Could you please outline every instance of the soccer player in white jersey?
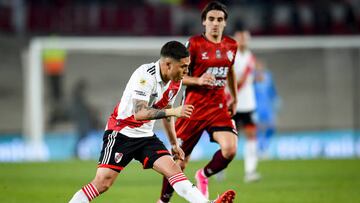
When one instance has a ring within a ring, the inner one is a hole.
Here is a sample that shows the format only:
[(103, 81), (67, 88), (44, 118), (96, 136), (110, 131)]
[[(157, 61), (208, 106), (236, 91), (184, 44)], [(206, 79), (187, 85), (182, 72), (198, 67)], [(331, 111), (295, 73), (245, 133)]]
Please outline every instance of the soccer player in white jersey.
[(170, 154), (163, 144), (156, 136), (153, 132), (154, 123), (156, 119), (162, 119), (166, 131), (172, 148), (172, 155), (177, 159), (184, 160), (184, 153), (177, 142), (174, 124), (174, 117), (189, 118), (193, 110), (193, 105), (186, 105), (172, 108), (176, 96), (181, 87), (183, 76), (187, 74), (190, 61), (189, 53), (185, 46), (179, 42), (175, 41), (170, 41), (163, 46), (160, 53), (161, 57), (157, 62), (143, 65), (136, 69), (132, 75), (124, 91), (120, 101), (109, 118), (105, 130), (103, 140), (103, 146), (99, 160), (97, 172), (94, 179), (89, 183), (76, 192), (69, 203), (87, 203), (91, 201), (95, 198), (109, 189), (122, 169), (134, 158), (143, 164), (144, 169), (151, 168), (166, 177), (178, 194), (189, 202), (194, 203), (206, 203), (210, 202), (221, 203), (232, 203), (235, 195), (234, 190), (229, 190), (220, 195), (216, 200), (210, 201), (187, 179), (178, 165), (176, 165)]
[(255, 57), (248, 47), (248, 43), (250, 38), (250, 33), (245, 30), (240, 30), (235, 32), (234, 37), (238, 45), (238, 49), (235, 57), (234, 68), (237, 80), (237, 109), (236, 114), (232, 117), (235, 121), (236, 125), (238, 131), (243, 130), (246, 137), (246, 140), (244, 150), (244, 160), (245, 174), (244, 181), (249, 182), (256, 181), (260, 179), (260, 175), (257, 171), (258, 156), (257, 151), (256, 124), (253, 118), (254, 111), (256, 110), (256, 102), (254, 88), (254, 78), (256, 66), (256, 61)]

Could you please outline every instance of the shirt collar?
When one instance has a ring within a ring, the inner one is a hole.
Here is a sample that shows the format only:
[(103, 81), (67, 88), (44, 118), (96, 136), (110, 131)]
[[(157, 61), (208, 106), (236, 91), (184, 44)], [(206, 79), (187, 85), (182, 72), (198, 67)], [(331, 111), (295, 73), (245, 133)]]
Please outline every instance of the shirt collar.
[(161, 77), (160, 66), (160, 60), (158, 60), (155, 64), (155, 73), (156, 79), (158, 83), (163, 82)]

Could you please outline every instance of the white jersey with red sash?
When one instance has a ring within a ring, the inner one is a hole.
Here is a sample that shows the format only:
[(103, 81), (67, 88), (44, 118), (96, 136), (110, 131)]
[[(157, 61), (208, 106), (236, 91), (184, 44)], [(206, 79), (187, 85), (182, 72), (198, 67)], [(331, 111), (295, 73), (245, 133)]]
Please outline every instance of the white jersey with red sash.
[(240, 85), (238, 80), (237, 82), (238, 86), (237, 87), (237, 95), (238, 99), (237, 108), (237, 112), (246, 112), (255, 110), (256, 106), (255, 96), (254, 91), (254, 80), (255, 62), (255, 58), (251, 51), (247, 50), (243, 52), (241, 52), (238, 50), (235, 57), (234, 68), (237, 80), (244, 79)]
[(176, 96), (181, 88), (182, 82), (178, 82), (170, 81), (166, 84), (162, 81), (160, 71), (159, 60), (158, 62), (141, 65), (132, 75), (124, 91), (120, 101), (116, 106), (112, 114), (109, 118), (105, 130), (115, 130), (127, 136), (136, 138), (141, 137), (149, 137), (154, 135), (153, 130), (155, 120), (151, 120), (139, 121), (135, 120), (133, 113), (133, 99), (148, 101), (148, 106), (159, 109), (163, 109), (169, 105), (173, 105)]

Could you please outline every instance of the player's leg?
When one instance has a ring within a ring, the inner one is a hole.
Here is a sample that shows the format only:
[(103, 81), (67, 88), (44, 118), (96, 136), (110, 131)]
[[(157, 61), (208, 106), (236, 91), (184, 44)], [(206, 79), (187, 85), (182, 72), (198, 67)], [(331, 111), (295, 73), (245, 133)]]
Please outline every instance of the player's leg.
[(232, 161), (236, 154), (237, 148), (237, 136), (234, 132), (226, 131), (216, 131), (212, 133), (212, 140), (216, 141), (220, 145), (220, 149), (215, 153), (209, 163), (203, 168), (198, 170), (195, 175), (197, 186), (206, 197), (209, 193), (208, 188), (208, 178), (217, 173), (225, 169), (231, 161)]
[(265, 134), (265, 147), (264, 145), (265, 151), (267, 151), (270, 144), (271, 139), (275, 133), (276, 131), (275, 126), (271, 124), (267, 126)]
[(260, 175), (257, 172), (258, 157), (257, 146), (256, 127), (255, 123), (252, 118), (252, 112), (245, 112), (247, 113), (242, 113), (240, 119), (242, 119), (243, 125), (243, 130), (246, 138), (245, 142), (244, 153), (244, 159), (245, 175), (244, 180), (245, 182), (249, 182), (256, 181), (260, 179)]
[(261, 156), (265, 154), (266, 142), (266, 129), (267, 127), (265, 126), (266, 124), (260, 121), (259, 120), (257, 124), (257, 128), (256, 132), (257, 136), (256, 135), (258, 142), (258, 148), (259, 156)]
[[(176, 122), (176, 127), (177, 135), (180, 140), (181, 147), (185, 153), (186, 157), (184, 161), (177, 160), (176, 162), (180, 167), (183, 171), (185, 168), (188, 162), (188, 160), (193, 149), (198, 142), (205, 127), (205, 123), (201, 121), (193, 121), (189, 119), (178, 119)], [(160, 198), (159, 203), (165, 203), (169, 202), (171, 198), (174, 191), (167, 178), (165, 177), (164, 176), (163, 180)]]
[(161, 141), (155, 136), (151, 137), (145, 138), (143, 143), (139, 143), (144, 147), (137, 151), (134, 158), (142, 163), (145, 170), (146, 169), (151, 168), (158, 172), (167, 178), (170, 184), (179, 195), (185, 199), (190, 202), (203, 203), (207, 202), (207, 200), (200, 192), (197, 188), (193, 186), (183, 173), (179, 165), (176, 164), (169, 152)]
[(275, 132), (275, 125), (272, 123), (268, 121), (262, 121), (257, 124), (257, 131), (258, 149), (259, 157), (263, 159), (268, 159), (269, 157), (269, 147), (271, 139), (273, 136)]
[(237, 132), (234, 124), (227, 111), (222, 109), (218, 111), (213, 113), (214, 117), (210, 117), (208, 126), (206, 129), (210, 136), (210, 140), (219, 144), (221, 149), (216, 152), (213, 157), (210, 161), (205, 167), (198, 170), (195, 175), (197, 186), (204, 195), (208, 195), (208, 177), (209, 177), (225, 169), (235, 156), (237, 149)]
[(270, 141), (273, 136), (276, 132), (276, 117), (274, 111), (269, 110), (267, 113), (268, 113), (268, 116), (266, 122), (265, 139), (265, 147), (264, 147), (267, 154), (268, 154), (268, 150), (270, 143)]
[[(160, 198), (157, 202), (158, 203), (166, 203), (170, 202), (170, 200), (173, 194), (174, 190), (170, 183), (169, 184), (168, 178), (164, 176), (163, 179), (162, 184), (162, 188)], [(180, 166), (180, 167), (183, 172), (185, 168), (189, 161), (190, 156), (186, 156), (184, 161), (178, 160), (175, 161), (178, 166)]]
[(109, 189), (115, 180), (118, 175), (118, 172), (108, 168), (98, 168), (96, 174), (95, 178), (88, 184), (84, 186), (78, 191), (75, 194), (69, 203), (87, 203), (91, 201)]
[[(104, 134), (104, 139), (103, 146), (99, 160), (98, 168), (96, 174), (95, 178), (88, 184), (84, 186), (78, 191), (75, 194), (70, 201), (70, 203), (87, 203), (91, 201), (95, 198), (109, 189), (115, 180), (119, 173), (132, 159), (131, 150), (129, 154), (124, 152), (129, 148), (132, 150), (133, 146), (127, 146), (127, 143), (121, 138), (121, 134), (116, 131), (106, 131)], [(126, 150), (124, 151), (116, 151), (121, 146), (120, 148)]]
[(200, 191), (191, 183), (183, 173), (180, 167), (172, 160), (171, 156), (164, 156), (157, 159), (154, 163), (153, 169), (163, 175), (167, 178), (170, 184), (178, 195), (182, 197), (188, 201), (189, 202), (196, 202), (203, 203), (208, 202), (208, 199), (202, 195)]
[(177, 164), (172, 160), (171, 156), (162, 156), (154, 162), (153, 167), (154, 170), (165, 176), (178, 195), (182, 197), (191, 203), (207, 203), (211, 202), (218, 203), (232, 203), (235, 197), (235, 192), (231, 190), (225, 192), (216, 200), (211, 201), (202, 194), (195, 185), (191, 183), (183, 173), (181, 169), (178, 164)]
[(262, 126), (257, 125), (257, 131), (258, 147), (259, 147), (258, 151), (259, 155), (258, 156), (262, 159), (268, 159), (270, 155), (269, 152), (269, 148), (271, 140), (271, 139), (275, 133), (275, 126), (268, 123), (264, 123), (264, 125)]

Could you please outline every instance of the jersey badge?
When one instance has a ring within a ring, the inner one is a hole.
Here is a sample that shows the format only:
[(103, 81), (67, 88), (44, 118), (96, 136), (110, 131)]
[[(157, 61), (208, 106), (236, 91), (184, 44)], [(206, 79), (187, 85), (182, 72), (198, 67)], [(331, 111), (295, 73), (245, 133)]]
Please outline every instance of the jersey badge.
[(202, 55), (202, 60), (206, 60), (210, 58), (207, 56), (207, 52), (203, 52)]
[(141, 84), (139, 85), (145, 85), (146, 84), (146, 80), (144, 79), (140, 79), (139, 83)]
[(121, 160), (123, 156), (123, 153), (120, 153), (116, 152), (115, 155), (114, 159), (116, 163), (119, 163)]
[(234, 59), (234, 53), (232, 51), (228, 51), (227, 54), (227, 56), (230, 62), (231, 61)]
[(221, 57), (221, 51), (220, 50), (216, 50), (216, 58), (220, 59)]

